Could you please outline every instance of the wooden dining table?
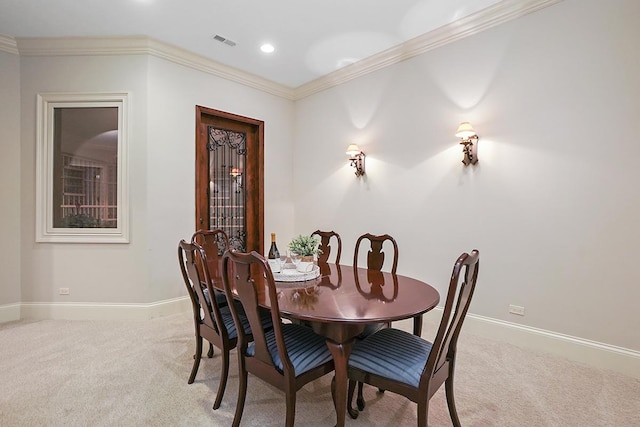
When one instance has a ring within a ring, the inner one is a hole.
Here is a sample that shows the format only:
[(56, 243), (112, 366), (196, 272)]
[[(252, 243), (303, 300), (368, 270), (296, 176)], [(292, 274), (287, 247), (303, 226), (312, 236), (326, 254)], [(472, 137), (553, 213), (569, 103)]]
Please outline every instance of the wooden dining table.
[[(344, 426), (347, 408), (347, 389), (348, 383), (347, 370), (348, 360), (356, 337), (363, 332), (367, 324), (379, 322), (389, 322), (417, 317), (416, 323), (421, 325), (421, 315), (435, 307), (439, 302), (440, 295), (436, 289), (424, 282), (411, 277), (344, 265), (322, 263), (318, 265), (320, 277), (302, 282), (276, 282), (279, 309), (282, 316), (303, 321), (310, 325), (315, 332), (325, 337), (327, 345), (333, 357), (335, 366), (335, 405), (338, 427)], [(266, 292), (259, 304), (267, 308), (272, 305)]]

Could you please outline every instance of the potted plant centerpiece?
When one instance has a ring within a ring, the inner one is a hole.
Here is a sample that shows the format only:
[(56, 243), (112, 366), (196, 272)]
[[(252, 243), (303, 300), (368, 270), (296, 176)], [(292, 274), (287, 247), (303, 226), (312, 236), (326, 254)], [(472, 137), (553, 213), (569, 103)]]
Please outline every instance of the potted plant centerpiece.
[(310, 272), (313, 268), (314, 255), (322, 253), (318, 246), (320, 241), (313, 236), (299, 235), (290, 242), (288, 246), (291, 253), (300, 257), (300, 260), (296, 267), (299, 272)]

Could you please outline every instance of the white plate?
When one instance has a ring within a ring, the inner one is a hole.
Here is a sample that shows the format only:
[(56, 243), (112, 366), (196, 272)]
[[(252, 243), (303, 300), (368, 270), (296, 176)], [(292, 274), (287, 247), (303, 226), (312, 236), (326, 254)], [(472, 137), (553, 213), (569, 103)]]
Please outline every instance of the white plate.
[(295, 269), (285, 269), (278, 273), (273, 273), (274, 279), (275, 281), (290, 282), (294, 282), (311, 280), (319, 277), (320, 273), (319, 266), (314, 265), (312, 270), (309, 272), (300, 272)]

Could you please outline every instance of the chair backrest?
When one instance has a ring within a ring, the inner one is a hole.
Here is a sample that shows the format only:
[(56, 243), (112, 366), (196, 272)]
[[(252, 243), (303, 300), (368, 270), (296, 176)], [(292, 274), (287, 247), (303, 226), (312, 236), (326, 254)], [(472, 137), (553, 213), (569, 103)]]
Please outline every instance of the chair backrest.
[(395, 274), (397, 269), (398, 259), (398, 246), (394, 238), (387, 234), (381, 235), (374, 235), (367, 233), (362, 235), (357, 239), (354, 252), (354, 257), (353, 266), (358, 267), (358, 262), (360, 245), (363, 240), (368, 240), (370, 243), (370, 249), (367, 255), (367, 268), (371, 270), (376, 270), (381, 271), (384, 265), (385, 258), (385, 254), (383, 251), (383, 246), (386, 241), (391, 241), (393, 248), (393, 260), (391, 269), (391, 273)]
[(332, 248), (330, 244), (331, 238), (333, 238), (337, 240), (336, 257), (334, 263), (339, 264), (341, 255), (342, 245), (341, 239), (339, 234), (334, 231), (326, 231), (316, 230), (310, 235), (312, 236), (316, 235), (320, 237), (320, 241), (319, 248), (322, 252), (318, 254), (318, 263), (325, 263), (329, 262), (329, 258)]
[(420, 386), (429, 382), (430, 378), (447, 362), (454, 362), (458, 337), (472, 298), (476, 284), (479, 270), (479, 251), (474, 249), (470, 254), (464, 253), (460, 255), (454, 265), (447, 294), (447, 298), (444, 306), (442, 318), (428, 359), (421, 377)]
[[(285, 374), (294, 372), (292, 364), (287, 352), (282, 332), (281, 318), (278, 303), (278, 297), (272, 272), (266, 259), (257, 252), (243, 253), (232, 251), (226, 251), (222, 259), (222, 277), (225, 290), (228, 300), (236, 299), (241, 305), (250, 325), (254, 344), (253, 359), (261, 361), (261, 369), (267, 370), (271, 369), (277, 370), (268, 348), (264, 329), (259, 310), (259, 294), (266, 292), (269, 300), (274, 334), (279, 356), (282, 362)], [(247, 357), (247, 346), (250, 341), (243, 330), (237, 327), (238, 331), (238, 351)], [(236, 304), (230, 304), (231, 313), (237, 326), (241, 323)]]
[(216, 279), (221, 278), (221, 258), (225, 250), (229, 249), (230, 247), (228, 235), (222, 229), (204, 230), (200, 229), (192, 235), (191, 242), (197, 244), (203, 248), (206, 254), (207, 258), (209, 273), (211, 278)]
[[(178, 258), (182, 275), (190, 297), (194, 314), (194, 319), (201, 322), (217, 331), (219, 335), (227, 336), (227, 331), (224, 325), (220, 311), (215, 299), (205, 297), (205, 288), (210, 295), (214, 294), (209, 275), (207, 255), (202, 247), (195, 243), (191, 243), (181, 240), (178, 246)], [(222, 328), (217, 326), (222, 324)]]

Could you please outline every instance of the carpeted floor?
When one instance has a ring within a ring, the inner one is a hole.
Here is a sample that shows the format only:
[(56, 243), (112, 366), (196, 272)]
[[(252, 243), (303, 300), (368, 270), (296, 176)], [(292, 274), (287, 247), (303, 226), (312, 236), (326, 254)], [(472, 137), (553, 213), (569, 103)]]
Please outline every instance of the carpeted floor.
[[(231, 424), (237, 393), (236, 352), (231, 353), (230, 377), (221, 408), (215, 411), (211, 409), (219, 378), (219, 353), (211, 359), (204, 357), (194, 384), (187, 385), (194, 349), (193, 327), (189, 313), (145, 321), (132, 322), (110, 321), (74, 321), (54, 320), (13, 322), (0, 325), (0, 427), (40, 426), (227, 426)], [(574, 363), (570, 361), (465, 334), (464, 328), (459, 343), (456, 379), (456, 399), (461, 421), (465, 427), (508, 426), (608, 426), (625, 427), (640, 426), (640, 380)], [(373, 387), (365, 386), (367, 407), (357, 420), (346, 419), (349, 426), (411, 426), (416, 424), (416, 405), (392, 393), (378, 394)], [(249, 375), (249, 388), (242, 426), (281, 426), (284, 421), (284, 394)], [(329, 375), (297, 392), (296, 426), (332, 426), (335, 422)], [(430, 405), (429, 426), (451, 426), (442, 389), (433, 398)], [(423, 337), (432, 337), (433, 329), (425, 327)]]

